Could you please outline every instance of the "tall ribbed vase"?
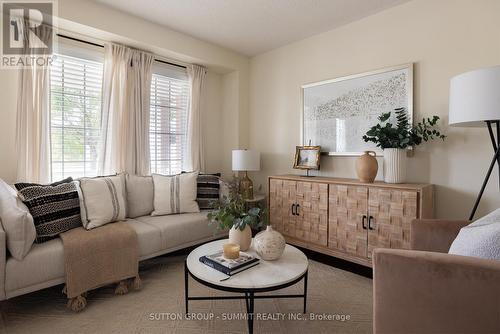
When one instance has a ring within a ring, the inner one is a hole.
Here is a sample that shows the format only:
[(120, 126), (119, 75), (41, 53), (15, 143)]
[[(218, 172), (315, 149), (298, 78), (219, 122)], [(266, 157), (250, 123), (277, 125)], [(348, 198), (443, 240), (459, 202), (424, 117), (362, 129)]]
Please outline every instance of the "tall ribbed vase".
[(402, 183), (406, 181), (406, 162), (407, 158), (405, 149), (392, 148), (384, 149), (384, 181), (387, 183)]

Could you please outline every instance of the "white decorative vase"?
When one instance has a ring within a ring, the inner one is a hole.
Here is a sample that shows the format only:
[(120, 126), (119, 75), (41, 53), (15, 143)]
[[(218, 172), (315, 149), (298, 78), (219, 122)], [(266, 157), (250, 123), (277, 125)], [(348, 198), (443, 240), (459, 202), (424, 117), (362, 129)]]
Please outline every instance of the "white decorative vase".
[(406, 162), (407, 158), (406, 153), (406, 149), (390, 148), (385, 148), (384, 151), (384, 160), (383, 158), (384, 166), (384, 181), (387, 183), (402, 183), (406, 181)]
[(246, 225), (243, 231), (239, 229), (232, 227), (229, 232), (229, 242), (232, 243), (237, 244), (241, 247), (240, 248), (241, 251), (245, 251), (249, 249), (251, 244), (252, 239), (252, 235), (251, 228), (247, 225)]
[(254, 247), (258, 255), (264, 260), (275, 260), (280, 258), (285, 248), (285, 240), (283, 236), (278, 232), (274, 230), (271, 226), (267, 226), (266, 230), (260, 232), (255, 236), (254, 241)]

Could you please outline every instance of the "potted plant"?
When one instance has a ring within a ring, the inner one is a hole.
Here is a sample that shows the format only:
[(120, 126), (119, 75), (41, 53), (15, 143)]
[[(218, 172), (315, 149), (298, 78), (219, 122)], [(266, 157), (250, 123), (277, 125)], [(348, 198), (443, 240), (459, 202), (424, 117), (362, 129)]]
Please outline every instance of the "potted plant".
[(438, 138), (444, 140), (446, 136), (439, 131), (436, 126), (440, 118), (436, 115), (431, 118), (423, 118), (422, 121), (412, 126), (409, 124), (408, 115), (405, 108), (396, 108), (395, 112), (397, 123), (394, 125), (388, 122), (391, 117), (391, 112), (381, 114), (377, 119), (381, 122), (370, 128), (363, 137), (364, 142), (372, 142), (384, 150), (384, 181), (388, 183), (401, 183), (405, 181), (406, 171), (406, 149), (409, 147), (417, 146), (424, 142)]
[(229, 242), (240, 245), (240, 250), (245, 251), (250, 247), (252, 236), (251, 227), (259, 228), (267, 224), (267, 216), (265, 211), (259, 207), (247, 208), (247, 204), (243, 198), (238, 192), (234, 181), (229, 185), (229, 195), (222, 198), (214, 203), (214, 209), (207, 215), (211, 225), (215, 225), (218, 230), (229, 230)]

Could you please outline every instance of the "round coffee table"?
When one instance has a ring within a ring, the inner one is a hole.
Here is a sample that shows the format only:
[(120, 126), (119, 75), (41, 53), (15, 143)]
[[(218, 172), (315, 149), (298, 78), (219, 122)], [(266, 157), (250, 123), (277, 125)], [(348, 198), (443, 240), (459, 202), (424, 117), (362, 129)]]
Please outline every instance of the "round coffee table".
[[(253, 333), (254, 299), (285, 298), (303, 298), (303, 312), (306, 313), (308, 265), (308, 260), (304, 253), (298, 249), (287, 244), (281, 258), (274, 261), (265, 261), (261, 259), (259, 264), (230, 277), (200, 262), (199, 257), (212, 254), (222, 250), (222, 245), (228, 242), (228, 239), (215, 241), (199, 246), (190, 253), (186, 259), (184, 272), (185, 280), (185, 310), (188, 315), (188, 302), (194, 300), (245, 299), (246, 305), (248, 328), (249, 332)], [(195, 296), (189, 296), (188, 280), (189, 276), (205, 286), (224, 291), (245, 294), (241, 296), (209, 296), (205, 297)], [(257, 293), (273, 291), (286, 288), (299, 282), (304, 279), (304, 294), (255, 295)], [(252, 246), (246, 253), (258, 257)]]

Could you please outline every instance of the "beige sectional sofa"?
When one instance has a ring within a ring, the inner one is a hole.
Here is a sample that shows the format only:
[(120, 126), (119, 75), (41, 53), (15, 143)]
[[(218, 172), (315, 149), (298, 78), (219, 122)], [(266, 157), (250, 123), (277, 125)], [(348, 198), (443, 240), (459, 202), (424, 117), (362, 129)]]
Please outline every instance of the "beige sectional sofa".
[[(19, 261), (7, 255), (6, 244), (6, 235), (0, 224), (0, 300), (6, 299), (60, 284), (65, 282), (63, 243), (59, 238), (40, 244), (35, 244), (23, 260)], [(144, 260), (222, 237), (222, 234), (214, 235), (212, 228), (208, 226), (208, 221), (206, 217), (207, 212), (181, 214), (155, 217), (145, 216), (127, 220), (127, 224), (134, 228), (138, 236), (140, 251), (140, 259)]]
[[(64, 259), (63, 245), (60, 237), (40, 244), (35, 243), (27, 255), (20, 262), (8, 254), (6, 243), (6, 233), (0, 223), (0, 301), (63, 283), (65, 282)], [(202, 211), (198, 213), (191, 213), (156, 216), (145, 215), (134, 218), (129, 218), (125, 221), (137, 232), (140, 251), (140, 260), (144, 260), (219, 238), (225, 234), (215, 234), (213, 228), (208, 225), (207, 211)], [(144, 196), (140, 205), (152, 206), (151, 196)], [(152, 192), (148, 188), (146, 192)]]

